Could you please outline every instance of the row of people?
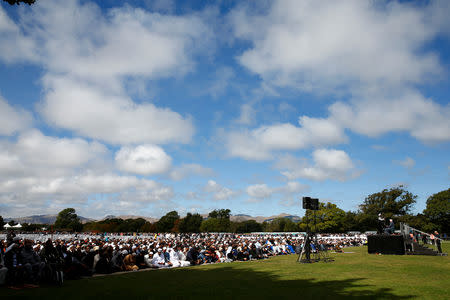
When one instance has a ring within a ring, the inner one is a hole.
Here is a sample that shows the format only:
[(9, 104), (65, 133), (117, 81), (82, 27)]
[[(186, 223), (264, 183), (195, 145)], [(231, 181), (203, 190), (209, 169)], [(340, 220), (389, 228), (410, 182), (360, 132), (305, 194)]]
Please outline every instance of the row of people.
[[(245, 235), (200, 233), (202, 234), (164, 234), (149, 236), (125, 236), (93, 235), (85, 234), (81, 236), (67, 235), (62, 239), (52, 239), (44, 235), (34, 236), (33, 240), (25, 236), (6, 239), (1, 243), (0, 280), (1, 285), (2, 279), (8, 286), (13, 286), (23, 283), (37, 284), (43, 281), (51, 281), (55, 272), (62, 272), (66, 278), (72, 279), (95, 274), (103, 274), (124, 271), (131, 271), (148, 268), (159, 268), (182, 267), (201, 264), (262, 259), (275, 255), (284, 255), (298, 252), (303, 242), (303, 236), (288, 234), (275, 236), (268, 234), (251, 234)], [(345, 239), (323, 237), (322, 242), (325, 248), (332, 248), (334, 244), (360, 245), (364, 241), (359, 237), (345, 236)]]

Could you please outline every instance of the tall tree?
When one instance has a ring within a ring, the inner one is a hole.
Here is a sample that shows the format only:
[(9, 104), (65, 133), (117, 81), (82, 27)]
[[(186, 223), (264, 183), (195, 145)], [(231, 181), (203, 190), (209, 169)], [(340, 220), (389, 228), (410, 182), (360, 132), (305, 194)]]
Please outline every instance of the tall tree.
[(307, 210), (300, 226), (301, 230), (306, 230), (306, 224), (308, 223), (309, 228), (313, 231), (320, 232), (330, 232), (328, 233), (343, 232), (344, 230), (344, 223), (346, 219), (346, 215), (345, 211), (337, 207), (337, 205), (329, 202), (325, 203), (319, 203), (319, 208), (317, 211)]
[(264, 222), (263, 226), (265, 231), (274, 232), (295, 232), (299, 230), (298, 224), (297, 224), (290, 219), (289, 218), (279, 217), (281, 218), (276, 218), (271, 221), (268, 221)]
[(232, 212), (228, 209), (221, 209), (217, 210), (214, 210), (208, 214), (208, 219), (203, 221), (201, 227), (200, 226), (201, 231), (214, 232), (231, 232), (230, 212)]
[(55, 229), (60, 229), (77, 231), (81, 231), (82, 227), (83, 227), (79, 218), (76, 213), (75, 209), (73, 208), (67, 208), (59, 212), (54, 225)]
[(35, 0), (4, 0), (2, 1), (7, 2), (11, 5), (16, 5), (14, 4), (20, 5), (20, 3), (24, 3), (30, 5), (35, 3), (37, 1)]
[(447, 189), (432, 195), (427, 199), (426, 209), (423, 212), (424, 214), (435, 227), (437, 229), (441, 232), (450, 233), (450, 189)]
[(4, 225), (5, 225), (4, 221), (2, 216), (0, 216), (0, 230), (2, 230)]
[(187, 233), (195, 233), (200, 232), (200, 227), (202, 223), (203, 219), (203, 218), (200, 214), (196, 213), (196, 214), (187, 213), (186, 217), (182, 218), (178, 226), (180, 232)]
[(232, 231), (238, 233), (243, 233), (260, 232), (264, 229), (263, 228), (262, 224), (258, 223), (254, 220), (247, 220), (249, 221), (245, 221), (232, 224), (235, 229)]
[(397, 219), (410, 213), (412, 208), (416, 201), (417, 196), (408, 191), (401, 185), (390, 189), (385, 189), (380, 192), (372, 194), (366, 197), (363, 203), (359, 207), (358, 219), (365, 229), (376, 229), (378, 213), (382, 213), (385, 218), (390, 218)]
[(175, 224), (175, 221), (180, 218), (180, 217), (176, 211), (171, 211), (164, 216), (160, 218), (160, 220), (156, 223), (156, 227), (158, 232), (171, 232)]
[(208, 217), (211, 218), (229, 219), (230, 217), (230, 212), (232, 212), (228, 209), (219, 209), (217, 210), (213, 210), (213, 211), (209, 213)]

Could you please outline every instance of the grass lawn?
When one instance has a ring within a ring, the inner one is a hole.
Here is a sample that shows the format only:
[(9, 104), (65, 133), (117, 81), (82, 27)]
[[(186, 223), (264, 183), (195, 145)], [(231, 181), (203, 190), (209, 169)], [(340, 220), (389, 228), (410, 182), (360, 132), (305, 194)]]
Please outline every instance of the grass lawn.
[[(335, 261), (330, 263), (301, 264), (296, 262), (296, 255), (274, 257), (268, 260), (240, 263), (240, 262), (174, 269), (143, 271), (71, 281), (66, 281), (62, 287), (48, 286), (18, 291), (0, 287), (0, 298), (20, 299), (24, 298), (43, 299), (161, 299), (165, 298), (188, 299), (218, 298), (227, 299), (380, 299), (450, 299), (450, 262), (449, 257), (376, 255), (369, 255), (366, 247), (343, 249), (352, 253), (333, 254)], [(444, 252), (450, 253), (450, 242), (443, 244)]]

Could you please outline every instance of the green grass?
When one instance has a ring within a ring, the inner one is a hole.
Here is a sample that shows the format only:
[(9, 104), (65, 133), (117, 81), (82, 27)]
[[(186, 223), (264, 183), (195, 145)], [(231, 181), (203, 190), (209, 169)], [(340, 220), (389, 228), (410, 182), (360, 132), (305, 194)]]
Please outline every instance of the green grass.
[[(297, 256), (281, 256), (262, 261), (208, 265), (188, 268), (145, 271), (70, 281), (66, 281), (63, 287), (45, 286), (40, 288), (15, 291), (5, 288), (0, 289), (1, 299), (10, 298), (19, 299), (23, 298), (44, 299), (137, 299), (201, 299), (205, 298), (238, 299), (330, 299), (450, 299), (450, 270), (449, 257), (413, 256), (369, 255), (366, 247), (344, 249), (356, 253), (347, 253), (333, 254), (336, 261), (329, 263), (301, 264), (296, 262)], [(450, 243), (445, 243), (443, 247), (445, 252), (450, 252)]]

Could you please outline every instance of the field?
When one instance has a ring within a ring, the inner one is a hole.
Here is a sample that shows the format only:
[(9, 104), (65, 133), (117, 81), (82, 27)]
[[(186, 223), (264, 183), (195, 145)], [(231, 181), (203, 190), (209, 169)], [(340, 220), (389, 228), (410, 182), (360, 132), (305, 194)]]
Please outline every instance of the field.
[[(65, 282), (63, 287), (46, 286), (18, 291), (0, 287), (1, 299), (9, 298), (14, 299), (125, 299), (218, 299), (343, 299), (450, 299), (450, 257), (372, 255), (367, 254), (367, 247), (345, 248), (346, 253), (333, 254), (335, 261), (330, 263), (301, 264), (296, 262), (297, 256), (281, 256), (262, 261), (240, 262), (174, 269), (144, 271), (91, 278)], [(443, 244), (443, 251), (449, 253), (450, 243)]]

